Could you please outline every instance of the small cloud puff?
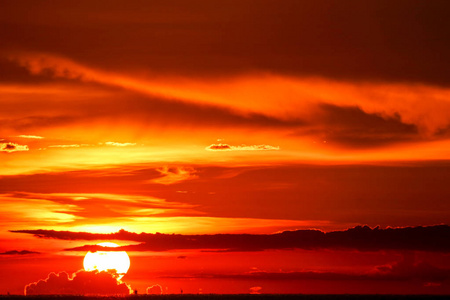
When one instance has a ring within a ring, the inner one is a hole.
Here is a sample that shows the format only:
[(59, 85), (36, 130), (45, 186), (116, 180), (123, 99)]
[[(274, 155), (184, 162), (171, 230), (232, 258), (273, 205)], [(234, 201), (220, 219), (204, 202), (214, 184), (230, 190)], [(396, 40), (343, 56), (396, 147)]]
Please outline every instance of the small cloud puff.
[(262, 287), (257, 286), (255, 287), (251, 287), (250, 290), (250, 294), (261, 294)]
[(106, 142), (105, 144), (109, 146), (125, 147), (128, 146), (134, 146), (137, 144), (135, 143), (126, 143), (110, 142)]
[(125, 283), (120, 281), (117, 274), (96, 271), (90, 272), (81, 270), (73, 274), (72, 279), (65, 271), (58, 274), (54, 273), (50, 273), (46, 279), (33, 283), (31, 283), (26, 286), (24, 291), (25, 295), (129, 295), (131, 292), (131, 288)]
[(14, 143), (9, 142), (7, 143), (0, 143), (0, 152), (6, 152), (8, 153), (22, 151), (29, 151), (29, 149), (27, 145), (21, 145)]
[(281, 148), (277, 146), (266, 145), (264, 144), (258, 145), (245, 145), (245, 144), (237, 146), (231, 146), (233, 145), (218, 143), (220, 144), (213, 144), (205, 148), (206, 150), (213, 151), (253, 151), (274, 150), (278, 150)]
[(163, 289), (162, 288), (159, 284), (156, 284), (152, 286), (147, 288), (146, 291), (147, 294), (156, 295), (161, 295), (163, 293)]

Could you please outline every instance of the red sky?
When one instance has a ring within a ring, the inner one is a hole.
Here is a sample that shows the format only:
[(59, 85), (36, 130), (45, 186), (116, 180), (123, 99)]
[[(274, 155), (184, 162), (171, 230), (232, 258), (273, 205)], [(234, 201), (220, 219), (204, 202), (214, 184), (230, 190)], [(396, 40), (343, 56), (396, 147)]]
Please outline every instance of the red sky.
[[(0, 1), (0, 253), (0, 293), (22, 294), (26, 285), (48, 278), (43, 288), (61, 294), (63, 283), (75, 291), (84, 280), (97, 280), (106, 287), (116, 282), (81, 272), (84, 254), (99, 242), (112, 241), (124, 247), (131, 259), (130, 271), (121, 280), (142, 294), (148, 287), (159, 285), (164, 293), (277, 293), (381, 293), (450, 294), (450, 185), (450, 46), (449, 1), (356, 1), (251, 0), (235, 1), (102, 1)], [(68, 274), (48, 277), (51, 272)]]

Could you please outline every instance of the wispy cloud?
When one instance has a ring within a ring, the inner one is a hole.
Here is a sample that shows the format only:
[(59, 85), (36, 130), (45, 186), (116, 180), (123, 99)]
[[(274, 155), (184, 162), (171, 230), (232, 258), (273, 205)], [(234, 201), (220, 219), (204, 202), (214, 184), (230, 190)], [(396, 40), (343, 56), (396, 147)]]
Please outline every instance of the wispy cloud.
[(50, 145), (47, 147), (52, 148), (71, 148), (88, 147), (92, 145), (87, 144), (69, 144), (67, 145)]
[(227, 144), (223, 144), (222, 143), (218, 144), (212, 144), (205, 148), (206, 150), (213, 151), (254, 151), (275, 150), (280, 150), (280, 146), (274, 146), (262, 144), (260, 145), (241, 145), (235, 146)]
[(190, 180), (197, 178), (196, 172), (195, 169), (186, 167), (171, 167), (165, 166), (157, 170), (159, 173), (164, 176), (154, 179), (150, 180), (150, 182), (167, 185), (178, 183), (183, 181)]
[(32, 139), (43, 139), (45, 138), (41, 136), (31, 135), (18, 135), (17, 137), (21, 138)]
[(106, 145), (110, 146), (125, 147), (130, 146), (134, 146), (137, 144), (135, 143), (127, 143), (111, 142), (105, 142)]

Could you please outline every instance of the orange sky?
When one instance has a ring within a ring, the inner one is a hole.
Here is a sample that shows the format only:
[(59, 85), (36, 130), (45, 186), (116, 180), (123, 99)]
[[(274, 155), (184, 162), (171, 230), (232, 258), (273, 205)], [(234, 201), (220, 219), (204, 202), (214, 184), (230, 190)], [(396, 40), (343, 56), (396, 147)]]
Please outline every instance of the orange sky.
[[(286, 240), (271, 241), (276, 247), (235, 249), (211, 244), (160, 250), (133, 248), (138, 241), (124, 239), (115, 242), (130, 248), (131, 268), (122, 280), (141, 293), (156, 284), (166, 293), (253, 293), (391, 293), (450, 294), (449, 229), (430, 226), (450, 224), (450, 115), (449, 4), (445, 1), (422, 2), (377, 0), (313, 1), (294, 0), (192, 1), (66, 1), (62, 3), (34, 1), (0, 2), (0, 265), (0, 293), (22, 294), (26, 285), (46, 278), (50, 272), (66, 272), (70, 275), (82, 269), (83, 251), (69, 249), (107, 241), (102, 237), (86, 240), (76, 232), (106, 234), (120, 231), (188, 235), (206, 236), (228, 234), (245, 239), (245, 234), (268, 236), (288, 230), (342, 231), (334, 246), (278, 246)], [(390, 249), (391, 231), (383, 231), (374, 241), (364, 238), (377, 232), (365, 231), (360, 246), (345, 244), (347, 229), (365, 225), (382, 229), (412, 227), (412, 237), (419, 237), (421, 225), (437, 232), (428, 250), (407, 243)], [(32, 230), (70, 231), (71, 239), (54, 236), (37, 237)], [(81, 280), (84, 273), (77, 273), (72, 281)], [(361, 245), (381, 245), (367, 250)]]

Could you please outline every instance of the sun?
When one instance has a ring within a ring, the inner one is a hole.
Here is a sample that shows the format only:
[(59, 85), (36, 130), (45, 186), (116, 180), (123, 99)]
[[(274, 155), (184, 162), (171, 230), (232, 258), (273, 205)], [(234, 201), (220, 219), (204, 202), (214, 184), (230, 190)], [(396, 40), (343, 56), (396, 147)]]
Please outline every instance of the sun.
[[(124, 251), (100, 251), (92, 252), (90, 251), (85, 255), (83, 264), (86, 271), (92, 271), (96, 270), (101, 271), (114, 271), (122, 277), (126, 274), (130, 266), (130, 260), (128, 254)], [(107, 247), (119, 247), (118, 244), (107, 242), (97, 244), (98, 246)]]

